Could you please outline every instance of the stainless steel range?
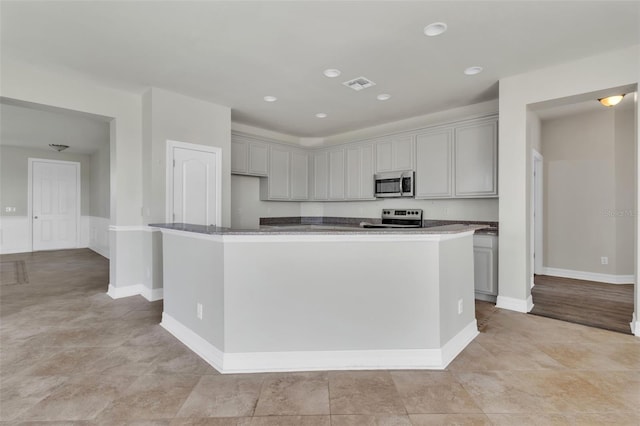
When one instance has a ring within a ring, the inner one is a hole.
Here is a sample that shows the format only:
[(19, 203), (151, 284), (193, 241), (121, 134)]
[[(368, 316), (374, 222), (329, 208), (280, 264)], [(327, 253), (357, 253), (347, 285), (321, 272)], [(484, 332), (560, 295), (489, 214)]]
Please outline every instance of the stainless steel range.
[(382, 220), (380, 224), (374, 224), (366, 222), (363, 222), (359, 225), (364, 228), (418, 228), (422, 227), (423, 215), (422, 209), (382, 209)]

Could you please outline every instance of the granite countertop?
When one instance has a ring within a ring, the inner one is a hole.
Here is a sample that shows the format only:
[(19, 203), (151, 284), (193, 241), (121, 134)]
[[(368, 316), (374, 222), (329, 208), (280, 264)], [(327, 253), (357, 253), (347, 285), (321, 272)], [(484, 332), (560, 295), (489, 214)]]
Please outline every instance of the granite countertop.
[(157, 224), (150, 224), (149, 226), (158, 228), (212, 235), (291, 235), (302, 234), (333, 235), (356, 234), (360, 235), (367, 234), (453, 234), (471, 231), (483, 230), (490, 227), (487, 225), (465, 224), (453, 224), (438, 226), (418, 228), (362, 228), (358, 226), (348, 225), (304, 225), (298, 224), (290, 225), (262, 226), (257, 229), (235, 229), (213, 226), (198, 225), (181, 223), (161, 223)]

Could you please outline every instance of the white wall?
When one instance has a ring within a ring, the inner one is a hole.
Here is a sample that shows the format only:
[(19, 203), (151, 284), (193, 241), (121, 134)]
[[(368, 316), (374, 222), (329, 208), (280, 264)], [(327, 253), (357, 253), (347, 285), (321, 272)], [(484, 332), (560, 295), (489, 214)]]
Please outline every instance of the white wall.
[[(619, 205), (625, 205), (628, 210), (632, 209), (634, 183), (633, 138), (634, 124), (632, 110), (624, 115), (626, 120), (615, 119), (620, 114), (618, 110), (602, 108), (598, 111), (542, 121), (542, 153), (544, 157), (545, 179), (544, 189), (545, 223), (544, 241), (545, 267), (590, 273), (614, 275), (633, 275), (633, 238), (618, 242), (618, 235), (633, 235), (634, 226), (631, 217), (618, 219)], [(603, 256), (608, 258), (608, 265), (600, 264)], [(618, 195), (626, 199), (619, 199)]]
[(500, 287), (498, 301), (499, 307), (523, 311), (531, 310), (530, 285), (531, 268), (530, 261), (530, 229), (531, 147), (527, 142), (527, 105), (545, 101), (588, 94), (592, 95), (605, 94), (609, 88), (636, 86), (640, 75), (639, 66), (640, 50), (639, 45), (613, 52), (505, 78), (500, 80), (499, 173), (500, 202), (499, 207), (500, 234), (499, 275)]
[[(635, 174), (636, 168), (635, 154), (636, 120), (634, 108), (615, 112), (615, 171), (616, 191), (615, 195), (616, 201), (615, 215), (616, 227), (616, 253), (615, 266), (617, 275), (632, 275), (634, 271), (634, 207), (636, 203), (636, 188), (637, 182)], [(636, 217), (639, 212), (635, 211)]]
[(98, 150), (90, 155), (90, 215), (96, 217), (109, 218), (110, 214), (110, 148), (107, 140)]

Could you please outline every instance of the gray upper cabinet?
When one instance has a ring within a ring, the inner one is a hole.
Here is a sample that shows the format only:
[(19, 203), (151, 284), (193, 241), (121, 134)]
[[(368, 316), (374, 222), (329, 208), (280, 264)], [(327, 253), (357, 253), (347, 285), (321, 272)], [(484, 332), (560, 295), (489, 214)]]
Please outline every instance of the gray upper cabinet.
[(391, 136), (381, 140), (376, 143), (376, 172), (396, 171), (405, 170), (414, 170), (414, 140), (413, 136), (406, 136)]
[(345, 152), (344, 148), (335, 148), (329, 151), (329, 200), (345, 200)]
[(453, 161), (452, 157), (453, 153), (453, 129), (443, 129), (422, 134), (419, 134), (416, 138), (416, 198), (449, 198), (453, 196), (452, 174)]
[(261, 184), (261, 198), (267, 200), (289, 200), (291, 195), (291, 153), (287, 148), (274, 145), (270, 147), (269, 175), (266, 181), (266, 185)]
[(361, 200), (374, 199), (373, 177), (374, 173), (374, 155), (373, 144), (365, 144), (367, 145), (350, 146), (345, 149), (346, 157), (346, 199), (351, 200)]
[(311, 198), (314, 200), (328, 200), (328, 179), (329, 157), (329, 153), (326, 151), (318, 151), (311, 154), (312, 161), (311, 162), (312, 169), (311, 190), (312, 193)]
[(296, 151), (291, 151), (291, 175), (290, 179), (291, 183), (291, 200), (307, 200), (308, 198), (309, 179), (308, 178), (309, 174), (308, 169), (308, 155), (306, 152)]
[(266, 143), (235, 135), (232, 135), (231, 148), (231, 173), (238, 174), (258, 176), (267, 176), (268, 172), (268, 159), (269, 147)]
[(497, 196), (497, 119), (481, 121), (462, 126), (456, 127), (455, 132), (455, 197), (486, 197)]

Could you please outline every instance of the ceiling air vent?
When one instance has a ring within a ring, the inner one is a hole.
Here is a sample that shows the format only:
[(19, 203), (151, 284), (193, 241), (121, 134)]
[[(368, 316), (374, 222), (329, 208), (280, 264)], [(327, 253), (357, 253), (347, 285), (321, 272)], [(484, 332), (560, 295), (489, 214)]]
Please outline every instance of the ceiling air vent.
[(364, 77), (360, 77), (353, 79), (343, 83), (344, 85), (357, 91), (371, 87), (375, 85), (376, 84), (372, 81)]

